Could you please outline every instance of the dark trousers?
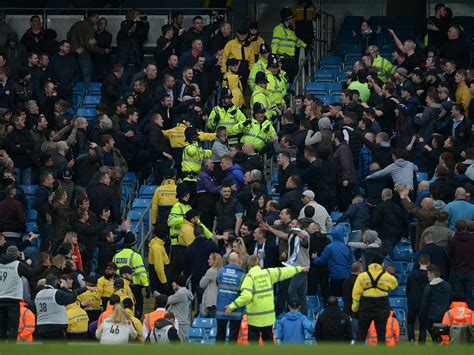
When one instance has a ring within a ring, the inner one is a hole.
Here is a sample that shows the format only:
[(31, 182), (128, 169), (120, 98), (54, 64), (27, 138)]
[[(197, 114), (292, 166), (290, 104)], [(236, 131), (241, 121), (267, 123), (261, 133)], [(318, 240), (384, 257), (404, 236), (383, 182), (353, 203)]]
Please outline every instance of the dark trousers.
[(70, 340), (74, 340), (78, 341), (83, 340), (87, 340), (88, 338), (88, 333), (86, 332), (84, 333), (67, 333), (67, 339)]
[(346, 211), (350, 205), (352, 201), (354, 186), (354, 185), (349, 184), (349, 185), (345, 187), (341, 183), (337, 185), (336, 197), (336, 201), (339, 211), (342, 212)]
[(143, 313), (143, 309), (144, 301), (142, 290), (143, 286), (139, 285), (135, 285), (133, 283), (130, 287), (135, 298), (136, 303), (135, 304), (135, 317), (139, 319), (141, 319)]
[(170, 275), (169, 282), (171, 286), (171, 283), (177, 275), (179, 275), (183, 272), (184, 264), (185, 260), (184, 255), (186, 247), (185, 246), (177, 245), (173, 245), (172, 247), (171, 245), (170, 266)]
[(433, 342), (437, 343), (440, 342), (441, 339), (440, 339), (439, 335), (435, 334), (435, 333), (433, 330), (433, 325), (436, 323), (442, 323), (442, 319), (435, 320), (427, 319), (426, 319), (424, 323), (426, 329), (427, 329), (431, 336)]
[[(161, 294), (165, 294), (167, 295), (169, 294), (168, 283), (162, 284), (158, 277), (154, 268), (154, 265), (150, 264), (149, 267), (149, 275), (151, 291), (157, 291)], [(167, 275), (167, 279), (169, 279), (168, 272), (166, 272), (167, 267), (165, 265), (165, 274)]]
[(236, 343), (238, 339), (239, 332), (241, 323), (241, 320), (228, 320), (218, 319), (217, 322), (217, 334), (216, 341), (219, 342), (224, 342), (226, 338), (226, 331), (227, 325), (229, 322), (229, 342), (233, 342)]
[(273, 343), (273, 326), (259, 327), (248, 325), (248, 339), (249, 343), (258, 343), (261, 337), (264, 343), (268, 342), (269, 343)]
[(385, 344), (386, 324), (390, 311), (390, 307), (388, 297), (381, 297), (375, 298), (362, 296), (360, 301), (359, 320), (357, 336), (356, 341), (362, 343), (366, 342), (367, 333), (372, 321), (374, 321), (377, 334), (377, 338), (378, 344)]
[(474, 305), (474, 274), (470, 274), (457, 272), (451, 272), (450, 279), (450, 283), (454, 293), (460, 293), (464, 294), (466, 302), (467, 302), (470, 309), (473, 309)]
[(308, 275), (308, 295), (317, 295), (317, 289), (318, 285), (319, 285), (323, 299), (324, 304), (326, 304), (327, 299), (329, 296), (329, 280), (328, 271), (325, 266), (322, 270), (321, 266), (315, 266), (311, 265)]
[(54, 329), (48, 330), (46, 325), (43, 330), (37, 330), (36, 335), (39, 339), (48, 341), (51, 340), (62, 340), (66, 339), (66, 329), (62, 329), (55, 327)]
[(415, 341), (415, 326), (416, 320), (418, 317), (419, 327), (419, 338), (418, 340), (420, 344), (424, 344), (426, 341), (426, 331), (425, 324), (420, 318), (419, 310), (417, 309), (413, 309), (409, 308), (407, 314), (407, 336), (409, 341)]
[(281, 58), (282, 68), (282, 69), (286, 71), (289, 84), (290, 83), (291, 83), (298, 72), (298, 66), (295, 57), (285, 57)]
[(286, 311), (286, 307), (285, 306), (288, 299), (288, 290), (290, 282), (290, 280), (285, 280), (278, 283), (278, 295), (277, 302), (275, 308), (276, 314), (278, 315)]
[(0, 339), (7, 339), (16, 340), (18, 333), (18, 327), (19, 323), (20, 311), (19, 301), (4, 301), (0, 300)]
[(342, 294), (343, 284), (345, 280), (346, 279), (331, 279), (330, 284), (330, 294), (331, 296), (342, 297)]

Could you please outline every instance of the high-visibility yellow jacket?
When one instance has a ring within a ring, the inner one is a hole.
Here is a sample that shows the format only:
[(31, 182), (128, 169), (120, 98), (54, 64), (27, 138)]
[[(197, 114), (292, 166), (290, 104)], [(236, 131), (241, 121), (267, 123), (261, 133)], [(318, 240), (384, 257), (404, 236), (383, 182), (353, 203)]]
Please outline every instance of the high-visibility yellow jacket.
[(143, 333), (143, 328), (142, 324), (139, 319), (134, 316), (134, 311), (131, 309), (128, 308), (124, 310), (130, 315), (133, 327), (134, 327), (137, 332), (137, 340), (140, 342), (144, 342), (145, 340), (142, 333)]
[(183, 225), (185, 215), (192, 207), (188, 204), (184, 204), (178, 201), (172, 208), (167, 222), (170, 229), (171, 245), (177, 245), (178, 243), (177, 237), (180, 233), (181, 226)]
[(229, 144), (234, 144), (238, 143), (236, 135), (240, 132), (237, 131), (237, 124), (243, 122), (247, 119), (244, 113), (237, 107), (234, 105), (227, 109), (221, 106), (217, 106), (213, 108), (209, 115), (207, 122), (207, 126), (208, 130), (213, 131), (222, 126), (226, 127), (228, 134), (229, 140)]
[(176, 195), (176, 182), (172, 179), (168, 179), (163, 181), (161, 185), (156, 189), (152, 199), (152, 224), (156, 224), (158, 221), (158, 217), (161, 209), (167, 210), (171, 209), (173, 205), (177, 202)]
[[(182, 156), (182, 171), (184, 175), (184, 181), (196, 181), (196, 177), (201, 171), (202, 162), (206, 158), (210, 158), (212, 154), (211, 150), (203, 149), (199, 144), (199, 142), (194, 142), (185, 146)], [(189, 174), (193, 174), (194, 176), (186, 176), (187, 172)]]
[(377, 75), (381, 81), (385, 83), (396, 68), (389, 60), (382, 57), (382, 56), (378, 55), (374, 60), (372, 64), (372, 68), (373, 66), (377, 71)]
[[(246, 46), (236, 38), (231, 40), (226, 44), (224, 48), (221, 69), (222, 74), (227, 72), (227, 60), (233, 58), (240, 60), (245, 59), (248, 63), (248, 67), (249, 71), (250, 71), (255, 62), (255, 54), (253, 48), (250, 46)], [(244, 59), (242, 56), (242, 47), (244, 51)]]
[(239, 108), (244, 106), (245, 102), (243, 94), (243, 89), (241, 81), (239, 75), (228, 70), (223, 77), (222, 87), (228, 87), (232, 92), (233, 97), (232, 99), (232, 103)]
[[(84, 310), (88, 311), (97, 310), (101, 310), (102, 302), (101, 298), (99, 295), (97, 290), (95, 291), (88, 290), (84, 292), (77, 296), (77, 300), (82, 304), (82, 303), (87, 302), (91, 305), (87, 306), (83, 306)], [(113, 282), (112, 284), (112, 289), (113, 287)]]
[[(352, 311), (355, 313), (359, 311), (361, 296), (374, 298), (379, 297), (387, 297), (390, 290), (394, 290), (398, 285), (397, 279), (389, 273), (384, 271), (383, 266), (374, 263), (369, 265), (368, 271), (360, 274), (357, 278), (353, 288), (352, 295), (353, 300), (352, 307)], [(374, 280), (376, 280), (382, 272), (383, 274), (375, 286), (372, 283), (369, 272)]]
[(168, 265), (170, 262), (164, 246), (165, 242), (161, 239), (156, 237), (152, 238), (149, 244), (148, 260), (151, 267), (152, 265), (156, 273), (161, 284), (167, 283), (167, 278), (165, 272), (165, 265)]
[(282, 23), (274, 27), (271, 46), (272, 50), (272, 53), (290, 57), (294, 57), (296, 47), (301, 47), (305, 48), (307, 46), (306, 43), (301, 40), (297, 37), (295, 33), (292, 29), (288, 28)]
[[(119, 296), (121, 302), (123, 302), (125, 299), (130, 298), (133, 302), (133, 306), (136, 303), (134, 295), (129, 286), (125, 285), (124, 288), (119, 289), (114, 292), (113, 294)], [(110, 302), (108, 302), (107, 305), (108, 308), (110, 306)]]
[(284, 101), (284, 97), (287, 92), (287, 80), (283, 72), (276, 75), (273, 75), (270, 71), (266, 70), (266, 77), (269, 82), (267, 86), (267, 90), (269, 94), (270, 102), (270, 106), (276, 106), (281, 108), (285, 102)]
[(145, 286), (145, 287), (149, 286), (149, 280), (148, 275), (145, 268), (143, 260), (140, 254), (129, 248), (124, 248), (114, 255), (113, 261), (119, 269), (123, 266), (130, 266), (133, 272), (132, 276), (132, 280), (133, 284), (138, 285)]
[(33, 312), (26, 307), (27, 303), (23, 301), (20, 301), (20, 315), (19, 319), (18, 332), (17, 341), (22, 342), (33, 342), (33, 334), (35, 330), (36, 318)]
[[(178, 244), (184, 246), (188, 246), (193, 242), (195, 238), (194, 233), (195, 225), (190, 222), (186, 220), (184, 220), (178, 237)], [(213, 234), (212, 233), (205, 225), (200, 222), (199, 225), (204, 229), (204, 233), (205, 237), (209, 239), (211, 238)]]
[(249, 39), (248, 37), (249, 44), (249, 48), (250, 46), (253, 50), (255, 59), (256, 62), (260, 57), (259, 53), (260, 51), (260, 46), (265, 42), (261, 35), (257, 34), (258, 35), (250, 35), (249, 33)]
[(260, 59), (255, 63), (250, 72), (248, 80), (248, 84), (252, 91), (255, 87), (255, 78), (257, 73), (261, 71), (261, 72), (265, 72), (267, 69), (268, 61), (262, 57), (260, 57)]
[(97, 283), (97, 287), (96, 291), (97, 293), (100, 298), (110, 298), (114, 291), (113, 285), (114, 283), (114, 277), (113, 275), (110, 279), (103, 276), (98, 279)]
[(80, 302), (76, 301), (66, 306), (66, 311), (68, 319), (67, 333), (77, 334), (82, 333), (87, 333), (88, 327), (89, 318), (85, 310), (80, 307)]
[(470, 91), (466, 83), (462, 82), (457, 85), (457, 87), (455, 93), (455, 98), (456, 102), (462, 104), (465, 110), (465, 116), (468, 117), (469, 109), (468, 110), (471, 101), (473, 97), (472, 96)]
[(260, 123), (256, 119), (252, 119), (250, 125), (245, 126), (244, 123), (240, 124), (238, 128), (243, 134), (241, 140), (240, 139), (241, 144), (247, 143), (251, 143), (254, 147), (256, 151), (261, 151), (265, 148), (266, 144), (271, 141), (272, 137), (276, 136), (276, 132), (271, 121), (267, 119)]
[(242, 307), (246, 307), (247, 316), (249, 325), (259, 327), (272, 326), (275, 321), (275, 306), (273, 286), (276, 283), (290, 278), (302, 271), (302, 267), (296, 266), (276, 268), (262, 269), (258, 265), (251, 268), (243, 280), (241, 287), (241, 294), (236, 300), (229, 305), (230, 309), (234, 310)]
[(251, 98), (250, 103), (250, 107), (252, 111), (252, 115), (253, 113), (253, 105), (257, 102), (261, 103), (265, 108), (266, 110), (265, 116), (270, 119), (275, 116), (277, 115), (276, 108), (277, 107), (272, 106), (271, 103), (269, 94), (268, 90), (265, 89), (257, 85), (255, 85)]
[[(164, 136), (169, 139), (171, 148), (184, 148), (186, 144), (184, 132), (187, 127), (184, 123), (178, 123), (175, 127), (168, 130), (163, 130)], [(202, 141), (211, 141), (215, 140), (216, 134), (214, 133), (198, 132), (199, 138)]]

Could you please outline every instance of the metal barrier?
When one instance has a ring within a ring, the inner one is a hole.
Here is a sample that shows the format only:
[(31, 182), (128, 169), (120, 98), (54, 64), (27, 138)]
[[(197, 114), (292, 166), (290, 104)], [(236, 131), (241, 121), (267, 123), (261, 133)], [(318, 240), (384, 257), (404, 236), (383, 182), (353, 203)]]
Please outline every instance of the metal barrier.
[(290, 106), (294, 111), (294, 96), (305, 93), (305, 86), (306, 82), (314, 80), (314, 74), (315, 70), (319, 65), (321, 57), (333, 51), (334, 47), (335, 22), (335, 18), (334, 16), (323, 11), (320, 11), (315, 26), (315, 34), (308, 54), (304, 59), (300, 59), (299, 70), (293, 81), (290, 92)]
[[(84, 18), (87, 8), (77, 8), (73, 9), (67, 8), (0, 8), (0, 11), (4, 12), (5, 22), (10, 25), (12, 31), (17, 32), (19, 39), (30, 26), (30, 16), (35, 15), (41, 16), (44, 29), (52, 29), (56, 31), (58, 35), (57, 40), (67, 39), (67, 33), (70, 27), (76, 22)], [(192, 18), (197, 15), (202, 15), (205, 24), (209, 24), (210, 20), (209, 15), (210, 11), (217, 11), (234, 27), (234, 22), (239, 22), (242, 15), (237, 13), (232, 12), (226, 8), (211, 8), (207, 9), (197, 8), (171, 8), (167, 9), (159, 8), (139, 9), (147, 15), (150, 25), (150, 29), (147, 40), (144, 44), (145, 48), (155, 48), (157, 40), (161, 34), (161, 27), (167, 23), (171, 23), (171, 19), (173, 12), (178, 11), (184, 13), (184, 26), (187, 30), (192, 24)], [(108, 23), (107, 30), (113, 35), (112, 43), (112, 47), (116, 47), (116, 35), (120, 29), (120, 25), (131, 8), (101, 8), (97, 10), (100, 16), (106, 17)]]
[(150, 238), (153, 234), (152, 216), (151, 211), (152, 202), (150, 200), (150, 204), (147, 207), (143, 212), (143, 215), (132, 230), (135, 236), (140, 235), (140, 239), (135, 251), (139, 252), (144, 257), (146, 243)]

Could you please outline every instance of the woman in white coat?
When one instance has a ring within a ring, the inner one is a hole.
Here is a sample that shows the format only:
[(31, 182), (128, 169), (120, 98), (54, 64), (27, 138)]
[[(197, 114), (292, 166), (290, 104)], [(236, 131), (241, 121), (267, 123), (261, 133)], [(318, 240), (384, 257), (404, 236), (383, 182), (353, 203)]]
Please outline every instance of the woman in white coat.
[(121, 304), (116, 304), (113, 311), (110, 316), (102, 322), (100, 327), (96, 330), (96, 338), (99, 339), (101, 344), (127, 344), (129, 340), (133, 340), (137, 338), (137, 331), (134, 326), (130, 316), (125, 310)]

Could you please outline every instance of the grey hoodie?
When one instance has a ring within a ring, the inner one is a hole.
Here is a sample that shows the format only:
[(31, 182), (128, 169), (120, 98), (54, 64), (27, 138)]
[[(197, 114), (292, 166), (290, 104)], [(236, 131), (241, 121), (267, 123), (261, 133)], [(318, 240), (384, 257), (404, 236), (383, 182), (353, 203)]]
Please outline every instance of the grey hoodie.
[(411, 162), (403, 159), (397, 159), (395, 162), (389, 165), (385, 168), (368, 176), (367, 175), (367, 179), (373, 179), (383, 177), (387, 175), (391, 175), (394, 184), (405, 184), (413, 187), (413, 183), (414, 177), (413, 173), (418, 171), (418, 167)]
[(190, 304), (193, 299), (193, 295), (186, 287), (182, 287), (172, 295), (168, 297), (168, 307), (169, 305), (168, 311), (175, 314), (177, 320), (179, 325), (186, 325), (190, 324)]

